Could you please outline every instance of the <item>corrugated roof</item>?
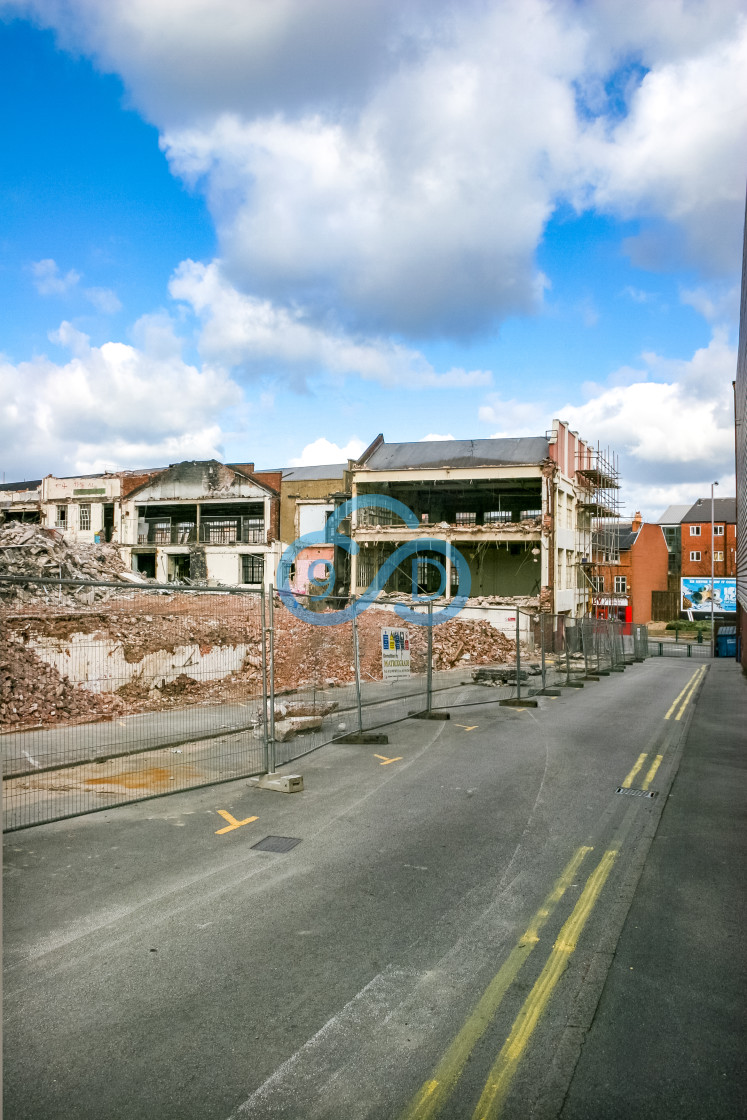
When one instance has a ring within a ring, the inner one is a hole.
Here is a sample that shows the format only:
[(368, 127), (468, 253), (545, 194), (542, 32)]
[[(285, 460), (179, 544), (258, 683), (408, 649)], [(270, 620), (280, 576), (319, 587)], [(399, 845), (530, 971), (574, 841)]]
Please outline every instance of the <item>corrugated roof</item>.
[(441, 468), (474, 468), (497, 465), (524, 465), (540, 463), (549, 457), (549, 445), (546, 437), (520, 437), (516, 438), (435, 441), (383, 444), (376, 448), (364, 465), (364, 469), (379, 470), (395, 470)]
[(668, 507), (658, 520), (657, 524), (664, 525), (670, 525), (679, 524), (691, 507), (689, 504), (673, 504)]
[[(714, 521), (721, 523), (736, 523), (736, 498), (731, 496), (726, 498), (715, 498), (714, 503)], [(682, 523), (705, 523), (711, 521), (711, 500), (710, 496), (701, 499), (690, 507), (687, 513), (682, 519)]]
[(332, 479), (341, 480), (347, 467), (347, 462), (342, 464), (314, 465), (281, 469), (283, 481), (308, 481)]

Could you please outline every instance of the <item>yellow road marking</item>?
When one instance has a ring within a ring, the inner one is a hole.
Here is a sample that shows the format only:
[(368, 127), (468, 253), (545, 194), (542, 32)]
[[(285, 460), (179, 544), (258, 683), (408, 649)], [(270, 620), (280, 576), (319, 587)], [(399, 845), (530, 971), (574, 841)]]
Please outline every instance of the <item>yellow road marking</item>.
[(216, 835), (222, 835), (258, 819), (258, 816), (252, 816), (241, 821), (236, 820), (229, 812), (221, 809), (216, 812), (229, 822), (227, 826), (216, 831)]
[(531, 920), (526, 930), (486, 989), (474, 1009), (440, 1061), (431, 1079), (426, 1082), (412, 1100), (401, 1120), (428, 1120), (436, 1114), (453, 1090), (474, 1047), (489, 1026), (506, 992), (539, 940), (539, 933), (572, 882), (585, 856), (594, 849), (590, 847), (579, 847), (554, 885), (552, 890)]
[(663, 754), (658, 754), (647, 773), (641, 788), (644, 790), (648, 790), (650, 784), (653, 780), (663, 759)]
[(393, 762), (402, 760), (402, 756), (394, 758), (388, 758), (384, 756), (378, 754), (374, 754), (374, 757), (381, 760), (380, 765), (385, 765), (389, 764)]
[(687, 706), (705, 673), (705, 666), (703, 666), (696, 677), (677, 714), (675, 717), (675, 721), (680, 721)]
[(622, 783), (622, 788), (630, 788), (632, 782), (642, 767), (648, 756), (647, 753), (642, 753), (633, 767)]
[(493, 1120), (497, 1115), (507, 1095), (514, 1074), (536, 1026), (564, 970), (613, 866), (617, 854), (617, 850), (607, 850), (588, 880), (569, 918), (563, 926), (544, 967), (514, 1023), (510, 1033), (492, 1068), (472, 1120)]
[(469, 726), (467, 725), (455, 724), (455, 726), (459, 726), (467, 731), (471, 731), (478, 728), (477, 727), (480, 725), (475, 725)]
[(682, 690), (675, 699), (664, 717), (665, 721), (669, 719), (680, 701), (701, 671), (699, 668), (688, 681)]

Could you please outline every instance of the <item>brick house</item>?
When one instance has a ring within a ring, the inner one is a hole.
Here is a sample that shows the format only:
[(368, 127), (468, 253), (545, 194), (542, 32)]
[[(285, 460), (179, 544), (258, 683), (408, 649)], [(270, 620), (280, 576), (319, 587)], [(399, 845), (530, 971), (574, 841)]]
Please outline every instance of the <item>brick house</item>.
[(596, 617), (609, 617), (632, 623), (647, 624), (652, 620), (652, 592), (667, 590), (670, 552), (660, 524), (644, 523), (640, 513), (636, 512), (632, 522), (619, 524), (619, 562), (613, 566), (599, 567), (595, 580)]
[(713, 547), (713, 573), (715, 578), (736, 578), (736, 497), (726, 498), (716, 498), (714, 502), (714, 535), (711, 539), (711, 498), (698, 499), (681, 521), (681, 571), (683, 577), (711, 577), (711, 551)]

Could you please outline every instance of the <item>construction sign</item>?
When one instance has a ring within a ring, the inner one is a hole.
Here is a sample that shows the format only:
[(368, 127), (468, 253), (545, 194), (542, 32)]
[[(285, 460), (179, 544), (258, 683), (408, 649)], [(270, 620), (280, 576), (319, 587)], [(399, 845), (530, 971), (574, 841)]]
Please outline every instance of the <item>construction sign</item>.
[(382, 670), (384, 680), (395, 680), (409, 678), (411, 669), (409, 631), (403, 628), (381, 628)]

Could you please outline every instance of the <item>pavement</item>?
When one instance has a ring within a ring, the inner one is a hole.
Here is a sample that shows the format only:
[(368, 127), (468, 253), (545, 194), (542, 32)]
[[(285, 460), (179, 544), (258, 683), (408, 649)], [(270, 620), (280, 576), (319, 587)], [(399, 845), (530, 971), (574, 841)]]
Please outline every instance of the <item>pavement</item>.
[(747, 679), (736, 662), (718, 658), (712, 662), (700, 693), (679, 767), (654, 838), (603, 991), (561, 1114), (564, 1120), (615, 1120), (627, 1116), (642, 1120), (670, 1117), (680, 1120), (732, 1120), (747, 1116), (747, 971), (745, 880), (747, 861)]
[[(743, 881), (747, 682), (733, 662), (694, 663), (657, 658), (525, 710), (486, 704), (454, 708), (447, 723), (406, 721), (391, 729), (389, 746), (353, 748), (332, 743), (304, 760), (305, 792), (289, 796), (257, 790), (240, 781), (11, 833), (5, 837), (5, 1105), (14, 1120), (101, 1116), (111, 1120), (271, 1120), (401, 1120), (475, 1117), (510, 1039), (518, 1056), (486, 1116), (689, 1120), (744, 1116), (745, 1111)], [(283, 855), (254, 847), (267, 834), (300, 841)]]

